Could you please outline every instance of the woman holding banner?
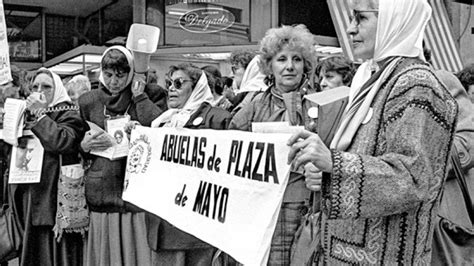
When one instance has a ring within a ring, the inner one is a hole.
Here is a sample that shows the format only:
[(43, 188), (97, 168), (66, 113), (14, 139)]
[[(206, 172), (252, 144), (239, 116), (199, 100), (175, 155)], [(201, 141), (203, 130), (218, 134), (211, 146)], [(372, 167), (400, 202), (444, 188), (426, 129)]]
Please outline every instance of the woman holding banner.
[[(293, 126), (303, 126), (307, 129), (314, 126), (314, 119), (308, 115), (308, 110), (312, 107), (310, 102), (302, 97), (305, 95), (316, 91), (308, 85), (308, 75), (315, 65), (316, 56), (314, 46), (314, 37), (303, 24), (295, 26), (285, 26), (268, 30), (261, 42), (260, 55), (260, 65), (262, 72), (266, 75), (270, 86), (267, 90), (256, 95), (249, 104), (243, 106), (241, 110), (236, 113), (231, 122), (229, 129), (252, 131), (251, 122), (267, 122), (286, 121)], [(291, 172), (272, 241), (268, 265), (290, 265), (290, 248), (296, 231), (302, 220), (303, 215), (307, 212), (310, 192), (305, 186), (304, 177), (301, 170), (295, 169)]]
[[(211, 103), (214, 99), (205, 74), (202, 70), (190, 64), (182, 64), (170, 67), (169, 75), (172, 83), (169, 89), (168, 96), (168, 105), (169, 109), (152, 122), (152, 127), (172, 127), (196, 129), (226, 129), (231, 117), (230, 113), (220, 108), (212, 107)], [(151, 248), (156, 251), (154, 261), (154, 265), (193, 265), (204, 266), (212, 264), (212, 259), (217, 249), (191, 235), (180, 230), (158, 217), (152, 214), (147, 214), (147, 222), (148, 242)]]
[(319, 245), (316, 254), (316, 264), (333, 265), (365, 265), (369, 264), (398, 265), (429, 265), (431, 261), (431, 241), (441, 192), (445, 177), (453, 137), (457, 108), (456, 102), (423, 59), (422, 41), (426, 25), (431, 15), (431, 8), (426, 0), (352, 0), (351, 7), (353, 16), (347, 32), (352, 36), (355, 57), (368, 60), (359, 67), (352, 82), (349, 103), (340, 125), (329, 147), (325, 146), (318, 135), (304, 130), (290, 138), (291, 149), (288, 160), (298, 166), (305, 166), (309, 186), (322, 192), (322, 205)]
[[(35, 118), (31, 125), (31, 130), (41, 144), (34, 147), (45, 150), (39, 155), (30, 159), (41, 165), (41, 169), (39, 181), (34, 183), (18, 184), (10, 184), (10, 190), (16, 217), (24, 230), (19, 258), (19, 265), (82, 265), (83, 247), (83, 236), (78, 233), (66, 233), (58, 243), (53, 230), (56, 220), (58, 180), (60, 172), (60, 161), (64, 165), (79, 162), (78, 151), (80, 142), (83, 137), (87, 126), (77, 113), (77, 107), (73, 105), (59, 76), (43, 67), (34, 74), (31, 89), (32, 93), (26, 100), (26, 108)], [(19, 140), (19, 148), (13, 148), (14, 152), (18, 152), (22, 148), (27, 146), (32, 139), (28, 137), (24, 137)], [(11, 161), (15, 160), (12, 154)], [(9, 169), (11, 174), (13, 169)], [(14, 178), (10, 174), (10, 179)]]
[[(140, 208), (122, 200), (122, 195), (126, 164), (126, 157), (113, 160), (89, 153), (93, 151), (102, 151), (112, 146), (112, 141), (116, 142), (113, 137), (104, 137), (108, 134), (92, 128), (85, 136), (81, 143), (81, 147), (84, 152), (84, 157), (90, 161), (90, 168), (85, 171), (86, 181), (85, 187), (87, 203), (90, 209), (90, 222), (87, 251), (86, 265), (151, 265), (151, 251), (146, 243), (145, 214)], [(100, 88), (84, 93), (79, 99), (80, 112), (83, 119), (94, 124), (92, 127), (104, 129), (113, 123), (123, 127), (127, 125), (121, 122), (128, 121), (135, 121), (144, 126), (149, 126), (154, 118), (158, 117), (163, 111), (148, 98), (144, 86), (132, 86), (133, 80), (138, 77), (134, 72), (133, 56), (129, 50), (121, 46), (112, 46), (103, 53), (101, 61)]]

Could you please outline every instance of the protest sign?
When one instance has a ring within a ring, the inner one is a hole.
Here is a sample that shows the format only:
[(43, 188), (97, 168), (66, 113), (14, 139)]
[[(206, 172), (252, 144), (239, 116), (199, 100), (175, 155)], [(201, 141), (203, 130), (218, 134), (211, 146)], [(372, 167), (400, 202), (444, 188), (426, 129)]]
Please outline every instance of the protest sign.
[(123, 199), (159, 216), (179, 228), (224, 251), (245, 265), (266, 265), (272, 236), (276, 223), (282, 199), (288, 179), (289, 166), (287, 162), (289, 134), (267, 134), (238, 131), (197, 130), (168, 128), (156, 128), (138, 127), (132, 132), (130, 150), (127, 163), (127, 171)]
[(7, 32), (5, 16), (3, 4), (3, 0), (0, 0), (0, 86), (12, 80), (10, 69), (9, 48), (7, 38)]

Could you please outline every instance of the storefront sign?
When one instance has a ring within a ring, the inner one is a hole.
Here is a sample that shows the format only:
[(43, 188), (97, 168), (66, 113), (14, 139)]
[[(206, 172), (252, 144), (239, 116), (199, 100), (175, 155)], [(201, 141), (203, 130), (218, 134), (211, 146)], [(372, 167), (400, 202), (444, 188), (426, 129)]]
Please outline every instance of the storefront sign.
[(8, 49), (7, 32), (6, 26), (5, 15), (3, 5), (3, 1), (1, 0), (0, 1), (0, 85), (7, 83), (7, 82), (12, 80), (10, 69), (9, 48)]
[(234, 24), (235, 20), (234, 15), (230, 12), (224, 9), (216, 8), (201, 8), (189, 11), (182, 15), (179, 19), (179, 24), (181, 28), (187, 31), (195, 33), (210, 33), (219, 32), (224, 30), (230, 27)]
[(127, 165), (125, 187), (123, 199), (161, 217), (180, 229), (189, 233), (220, 249), (245, 265), (266, 265), (271, 241), (288, 179), (289, 166), (286, 161), (290, 147), (286, 144), (291, 134), (269, 134), (227, 130), (193, 130), (187, 129), (138, 127), (132, 132)]

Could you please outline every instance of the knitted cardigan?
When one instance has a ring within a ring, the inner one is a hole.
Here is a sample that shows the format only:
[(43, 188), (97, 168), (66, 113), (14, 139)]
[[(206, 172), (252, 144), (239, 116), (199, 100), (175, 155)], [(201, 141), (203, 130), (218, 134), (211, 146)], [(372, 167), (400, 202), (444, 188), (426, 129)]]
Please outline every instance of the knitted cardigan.
[(360, 126), (347, 152), (332, 150), (333, 174), (323, 173), (322, 194), (321, 245), (316, 258), (321, 265), (366, 265), (370, 264), (391, 265), (430, 265), (432, 235), (439, 202), (440, 193), (445, 179), (446, 167), (453, 136), (457, 111), (457, 104), (443, 85), (437, 79), (430, 68), (419, 60), (404, 58), (396, 67), (388, 79), (383, 83), (372, 104), (373, 114), (368, 122)]

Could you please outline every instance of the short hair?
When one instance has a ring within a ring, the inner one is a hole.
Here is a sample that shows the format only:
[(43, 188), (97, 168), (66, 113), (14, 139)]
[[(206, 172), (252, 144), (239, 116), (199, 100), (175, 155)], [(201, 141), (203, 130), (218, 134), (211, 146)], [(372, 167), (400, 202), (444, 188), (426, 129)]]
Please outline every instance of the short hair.
[(207, 65), (201, 68), (205, 73), (208, 79), (208, 83), (212, 91), (218, 94), (218, 95), (222, 95), (223, 89), (222, 79), (222, 75), (219, 69), (216, 67), (212, 65)]
[(356, 69), (354, 63), (350, 60), (342, 56), (333, 56), (323, 60), (316, 66), (315, 73), (318, 76), (323, 72), (333, 71), (339, 74), (343, 77), (343, 83), (346, 85), (350, 85), (355, 73)]
[(183, 63), (176, 66), (174, 65), (170, 66), (168, 74), (170, 78), (172, 76), (174, 72), (178, 71), (182, 71), (190, 77), (192, 81), (193, 85), (193, 90), (203, 72), (203, 70), (192, 64), (188, 63)]
[(470, 85), (474, 85), (474, 64), (470, 64), (457, 73), (456, 75), (461, 82), (466, 91), (468, 91)]
[(76, 75), (66, 83), (66, 87), (67, 91), (74, 90), (75, 90), (78, 88), (86, 88), (87, 92), (91, 90), (91, 84), (88, 77), (83, 75)]
[(120, 136), (121, 137), (125, 136), (124, 135), (122, 130), (116, 130), (114, 133), (114, 137)]
[(316, 44), (314, 35), (309, 32), (305, 25), (301, 24), (293, 26), (284, 26), (277, 28), (272, 28), (267, 31), (260, 43), (260, 67), (262, 72), (267, 76), (272, 75), (271, 64), (272, 58), (279, 52), (286, 47), (292, 50), (296, 50), (302, 54), (304, 65), (304, 72), (307, 73), (311, 72), (316, 62), (316, 51), (314, 45)]
[(110, 69), (119, 73), (129, 73), (131, 70), (131, 66), (129, 65), (128, 60), (125, 54), (121, 51), (117, 49), (109, 49), (103, 56), (101, 62), (101, 68), (104, 69)]
[(229, 59), (231, 64), (234, 65), (241, 65), (245, 70), (249, 64), (254, 57), (256, 56), (256, 52), (251, 50), (235, 50), (237, 51), (232, 52)]

